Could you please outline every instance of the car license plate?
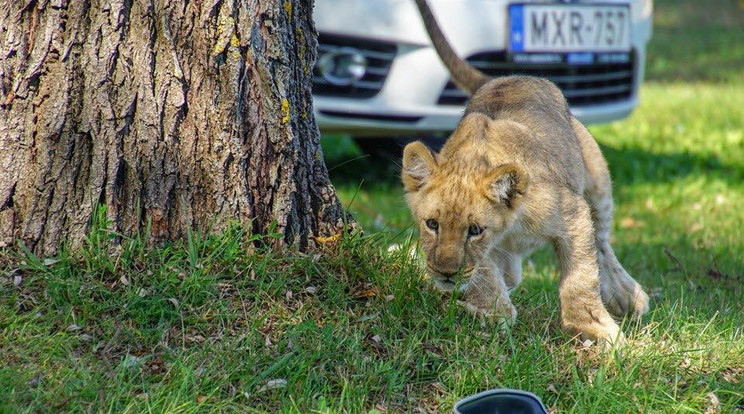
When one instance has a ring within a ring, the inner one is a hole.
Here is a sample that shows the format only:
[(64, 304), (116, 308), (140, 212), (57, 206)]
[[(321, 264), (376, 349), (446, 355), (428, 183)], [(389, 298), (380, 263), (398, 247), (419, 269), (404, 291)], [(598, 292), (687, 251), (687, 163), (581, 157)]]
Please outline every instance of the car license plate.
[(509, 8), (510, 22), (510, 52), (525, 53), (618, 52), (630, 52), (631, 37), (630, 28), (630, 13), (628, 5), (588, 4), (511, 4)]

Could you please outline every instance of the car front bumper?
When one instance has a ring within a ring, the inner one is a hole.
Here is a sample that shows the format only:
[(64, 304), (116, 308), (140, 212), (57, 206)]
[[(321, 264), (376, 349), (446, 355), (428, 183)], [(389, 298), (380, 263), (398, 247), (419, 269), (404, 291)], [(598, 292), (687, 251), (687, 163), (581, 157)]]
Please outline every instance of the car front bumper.
[[(455, 128), (464, 110), (463, 105), (443, 105), (439, 102), (450, 77), (430, 43), (413, 0), (388, 0), (362, 1), (340, 0), (316, 0), (315, 22), (320, 34), (385, 42), (396, 45), (396, 51), (380, 89), (374, 96), (362, 98), (342, 95), (324, 96), (316, 93), (314, 97), (315, 114), (322, 131), (329, 133), (341, 132), (360, 136), (409, 134), (450, 131)], [(443, 31), (459, 55), (465, 57), (488, 51), (502, 51), (507, 49), (508, 0), (429, 0)], [(630, 1), (633, 57), (631, 88), (626, 98), (608, 103), (585, 105), (571, 105), (572, 112), (584, 123), (599, 123), (627, 117), (638, 103), (638, 88), (642, 79), (645, 59), (645, 46), (651, 34), (651, 15), (650, 0)]]

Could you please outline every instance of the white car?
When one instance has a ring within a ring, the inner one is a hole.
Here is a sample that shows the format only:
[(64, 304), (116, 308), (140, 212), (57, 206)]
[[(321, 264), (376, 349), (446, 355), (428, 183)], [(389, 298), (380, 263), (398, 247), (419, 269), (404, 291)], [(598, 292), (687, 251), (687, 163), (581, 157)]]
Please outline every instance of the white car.
[[(625, 117), (638, 105), (638, 90), (644, 75), (645, 49), (651, 34), (652, 0), (522, 1), (498, 0), (428, 0), (440, 26), (458, 54), (480, 70), (490, 75), (525, 74), (549, 78), (561, 88), (575, 116), (585, 123), (607, 122)], [(329, 133), (346, 133), (356, 137), (371, 136), (417, 135), (453, 131), (461, 116), (468, 97), (455, 87), (431, 44), (413, 0), (315, 0), (314, 20), (319, 34), (318, 60), (314, 70), (314, 110), (322, 132)]]

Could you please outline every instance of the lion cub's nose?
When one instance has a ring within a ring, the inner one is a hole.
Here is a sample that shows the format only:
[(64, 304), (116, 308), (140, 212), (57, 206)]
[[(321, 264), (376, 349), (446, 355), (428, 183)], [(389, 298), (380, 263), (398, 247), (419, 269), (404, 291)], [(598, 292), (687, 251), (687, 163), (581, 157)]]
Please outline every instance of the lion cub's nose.
[(441, 275), (442, 276), (447, 279), (452, 279), (456, 276), (457, 272), (445, 272), (440, 270), (439, 272)]
[(460, 263), (456, 260), (438, 260), (436, 264), (436, 268), (439, 273), (443, 276), (448, 278), (452, 278), (457, 275), (460, 268)]
[(440, 245), (435, 254), (433, 262), (437, 271), (447, 277), (452, 277), (456, 275), (460, 269), (463, 261), (462, 254), (455, 249), (451, 248), (445, 248)]

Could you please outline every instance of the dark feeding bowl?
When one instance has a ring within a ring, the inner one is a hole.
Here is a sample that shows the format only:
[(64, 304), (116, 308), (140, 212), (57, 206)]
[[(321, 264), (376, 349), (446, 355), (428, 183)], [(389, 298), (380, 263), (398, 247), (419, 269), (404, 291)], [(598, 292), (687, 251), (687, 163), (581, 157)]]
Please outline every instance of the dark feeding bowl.
[(457, 414), (548, 414), (547, 410), (537, 396), (529, 392), (519, 390), (505, 389), (496, 389), (482, 392), (459, 401), (455, 404), (454, 411)]

